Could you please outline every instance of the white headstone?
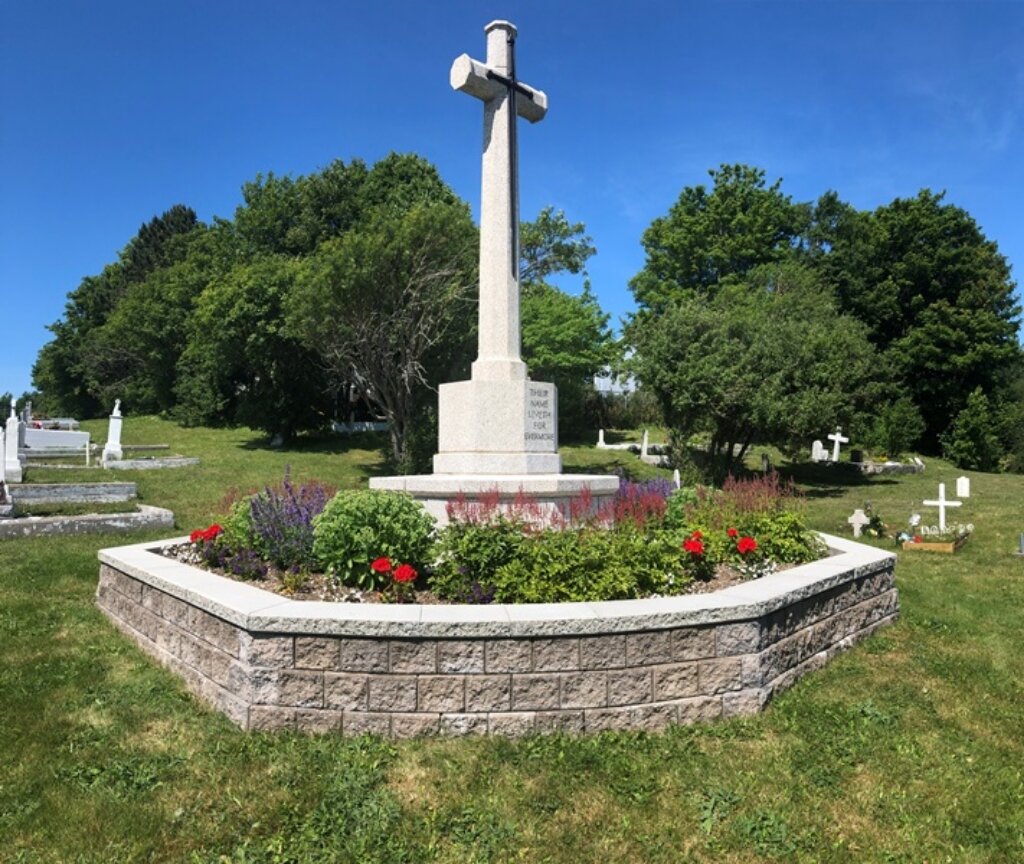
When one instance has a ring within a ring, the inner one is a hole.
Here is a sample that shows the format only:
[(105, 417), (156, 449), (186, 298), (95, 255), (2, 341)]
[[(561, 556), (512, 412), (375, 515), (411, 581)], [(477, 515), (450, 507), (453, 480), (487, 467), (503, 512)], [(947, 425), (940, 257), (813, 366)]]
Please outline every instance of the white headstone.
[(604, 428), (599, 429), (599, 433), (597, 447), (602, 448), (606, 446), (604, 432)]
[(121, 445), (122, 417), (120, 410), (120, 399), (117, 399), (112, 413), (109, 418), (108, 437), (102, 455), (102, 462), (119, 461), (124, 457)]
[(648, 456), (649, 439), (648, 430), (645, 429), (642, 436), (641, 453), (640, 455), (642, 460)]
[(815, 440), (812, 445), (811, 457), (812, 461), (817, 463), (827, 461), (828, 457), (827, 451), (820, 440)]
[(956, 486), (956, 494), (957, 498), (970, 498), (970, 478), (966, 476), (957, 477)]
[(5, 470), (6, 480), (10, 482), (21, 482), (23, 477), (22, 464), (19, 458), (19, 441), (22, 425), (16, 413), (16, 406), (13, 397), (10, 404), (10, 415), (7, 419), (4, 449)]
[(926, 500), (921, 503), (925, 506), (934, 506), (939, 508), (939, 527), (940, 533), (945, 533), (946, 529), (946, 507), (958, 507), (962, 506), (962, 502), (958, 501), (948, 500), (945, 497), (945, 484), (940, 482), (938, 499), (930, 501)]
[(854, 513), (846, 520), (853, 528), (853, 536), (857, 538), (861, 537), (865, 526), (871, 523), (871, 519), (865, 513), (863, 509), (855, 509)]
[(676, 489), (681, 489), (681, 476), (678, 468), (674, 469), (673, 476), (673, 484)]
[(842, 436), (841, 427), (837, 426), (835, 433), (831, 434), (826, 437), (833, 442), (832, 462), (839, 462), (840, 446), (841, 444), (848, 443), (850, 438)]

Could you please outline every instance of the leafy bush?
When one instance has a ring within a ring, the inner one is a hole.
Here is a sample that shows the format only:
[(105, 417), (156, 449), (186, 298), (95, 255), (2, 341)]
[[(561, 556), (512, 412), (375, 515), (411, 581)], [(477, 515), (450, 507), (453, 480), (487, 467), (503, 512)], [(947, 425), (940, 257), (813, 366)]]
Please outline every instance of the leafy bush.
[(328, 502), (322, 513), (314, 519), (313, 554), (324, 569), (344, 584), (368, 588), (384, 587), (384, 577), (370, 569), (371, 562), (381, 557), (408, 563), (420, 570), (429, 561), (434, 519), (408, 494), (378, 490), (342, 491)]
[(542, 531), (526, 539), (515, 558), (498, 568), (492, 579), (495, 601), (511, 603), (597, 601), (635, 598), (652, 594), (679, 593), (689, 581), (683, 570), (679, 537), (664, 531), (646, 532), (628, 522), (611, 529), (603, 529), (589, 526), (573, 529)]
[(437, 563), (430, 582), (432, 588), (440, 597), (456, 602), (486, 602), (494, 596), (494, 577), (498, 570), (516, 559), (525, 543), (529, 526), (518, 519), (497, 514), (487, 521), (452, 521), (440, 533), (436, 547)]

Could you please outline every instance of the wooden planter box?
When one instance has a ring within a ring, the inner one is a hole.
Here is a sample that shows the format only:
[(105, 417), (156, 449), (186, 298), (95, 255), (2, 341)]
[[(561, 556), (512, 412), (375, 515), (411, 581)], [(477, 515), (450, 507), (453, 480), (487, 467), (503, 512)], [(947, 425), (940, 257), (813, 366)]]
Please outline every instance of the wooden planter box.
[(910, 551), (915, 551), (932, 552), (946, 554), (954, 554), (966, 543), (971, 534), (965, 534), (952, 541), (941, 542), (937, 541), (932, 542), (928, 541), (917, 542), (909, 541), (904, 541), (902, 549)]

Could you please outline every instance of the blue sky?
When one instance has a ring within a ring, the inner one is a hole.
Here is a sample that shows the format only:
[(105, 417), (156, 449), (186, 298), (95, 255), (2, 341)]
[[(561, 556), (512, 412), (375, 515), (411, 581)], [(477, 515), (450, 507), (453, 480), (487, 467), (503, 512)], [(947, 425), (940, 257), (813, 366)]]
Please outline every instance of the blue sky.
[(1024, 2), (902, 0), (715, 2), (434, 2), (293, 0), (93, 2), (1, 0), (0, 7), (0, 319), (0, 391), (28, 389), (31, 366), (70, 290), (111, 261), (144, 222), (176, 203), (190, 205), (203, 220), (234, 213), (243, 183), (261, 172), (299, 175), (339, 159), (375, 161), (391, 150), (422, 153), (476, 210), (479, 198), (481, 105), (448, 87), (450, 61), (463, 52), (484, 59), (484, 24), (505, 17), (519, 26), (517, 65), (522, 80), (547, 92), (551, 109), (543, 123), (520, 126), (521, 196), (524, 219), (551, 203), (587, 226), (599, 251), (589, 267), (594, 290), (614, 322), (634, 308), (627, 281), (644, 265), (640, 237), (653, 218), (665, 213), (684, 186), (706, 182), (708, 169), (728, 161), (760, 166), (796, 200), (812, 200), (828, 189), (864, 210), (930, 187), (970, 212), (1022, 277), (1024, 254)]

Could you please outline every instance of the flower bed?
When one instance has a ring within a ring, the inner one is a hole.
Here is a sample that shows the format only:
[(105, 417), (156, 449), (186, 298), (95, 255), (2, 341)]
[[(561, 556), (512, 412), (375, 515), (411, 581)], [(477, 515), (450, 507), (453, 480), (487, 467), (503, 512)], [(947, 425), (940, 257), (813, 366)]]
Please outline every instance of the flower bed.
[(450, 503), (447, 524), (438, 531), (424, 509), (406, 494), (376, 490), (342, 492), (334, 496), (317, 484), (294, 486), (287, 477), (281, 485), (238, 500), (223, 523), (192, 532), (190, 543), (166, 548), (165, 554), (225, 575), (257, 582), (285, 595), (351, 601), (474, 603), (524, 603), (619, 600), (688, 593), (724, 581), (760, 578), (782, 568), (810, 561), (824, 553), (819, 540), (803, 525), (796, 496), (774, 476), (747, 481), (729, 480), (721, 491), (705, 488), (674, 491), (664, 480), (638, 484), (622, 479), (618, 495), (599, 507), (585, 494), (571, 501), (565, 511), (554, 513), (525, 496), (505, 507), (496, 495)]

